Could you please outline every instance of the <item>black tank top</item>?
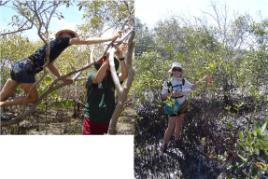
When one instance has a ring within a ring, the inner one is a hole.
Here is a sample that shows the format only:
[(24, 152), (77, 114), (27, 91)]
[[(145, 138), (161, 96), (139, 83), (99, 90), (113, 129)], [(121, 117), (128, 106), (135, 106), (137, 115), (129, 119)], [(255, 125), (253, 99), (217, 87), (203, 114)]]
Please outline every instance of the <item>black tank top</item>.
[[(69, 45), (69, 42), (70, 38), (66, 37), (59, 37), (49, 42), (50, 50), (49, 63), (53, 62)], [(34, 66), (33, 68), (35, 73), (37, 73), (43, 70), (43, 66), (45, 63), (46, 52), (48, 47), (48, 45), (45, 45), (35, 51), (35, 53), (28, 57), (32, 62), (33, 62)]]

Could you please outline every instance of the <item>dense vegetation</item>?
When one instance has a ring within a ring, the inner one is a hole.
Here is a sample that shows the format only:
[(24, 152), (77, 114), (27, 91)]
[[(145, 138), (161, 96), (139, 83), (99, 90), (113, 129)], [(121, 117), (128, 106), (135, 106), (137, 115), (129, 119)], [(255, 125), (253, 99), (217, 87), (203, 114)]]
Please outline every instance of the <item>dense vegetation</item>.
[[(16, 13), (11, 17), (9, 25), (13, 27), (2, 27), (0, 31), (1, 38), (0, 43), (1, 82), (0, 88), (2, 88), (6, 81), (10, 76), (10, 69), (12, 64), (19, 60), (27, 57), (49, 40), (54, 39), (54, 34), (58, 29), (54, 29), (50, 25), (51, 19), (64, 19), (63, 8), (71, 8), (74, 10), (83, 12), (82, 18), (84, 23), (77, 27), (77, 32), (81, 38), (85, 38), (100, 36), (107, 36), (107, 30), (115, 31), (128, 29), (133, 26), (131, 21), (134, 12), (132, 1), (124, 2), (111, 1), (107, 2), (103, 1), (27, 1), (8, 1), (0, 4), (0, 8), (13, 8)], [(93, 67), (82, 72), (79, 77), (80, 80), (75, 81), (72, 85), (67, 86), (54, 91), (47, 96), (38, 106), (36, 113), (25, 118), (29, 123), (26, 125), (30, 128), (34, 126), (42, 126), (40, 133), (46, 133), (41, 130), (47, 130), (45, 126), (57, 121), (56, 118), (63, 116), (59, 121), (63, 123), (66, 119), (65, 128), (65, 132), (57, 132), (53, 134), (81, 134), (81, 128), (86, 91), (85, 84), (85, 80), (88, 73), (95, 69)], [(98, 45), (71, 46), (62, 53), (55, 62), (55, 65), (59, 70), (62, 75), (81, 68), (90, 62), (90, 57), (92, 50), (94, 60), (96, 60), (103, 54), (106, 47), (103, 43)], [(53, 75), (48, 72), (38, 85), (38, 91), (39, 95), (46, 91), (55, 79)], [(3, 109), (5, 113), (14, 116), (22, 113), (30, 106), (15, 106)], [(21, 33), (32, 28), (37, 29), (40, 40), (32, 42)], [(29, 133), (26, 131), (20, 132), (18, 126), (14, 126), (3, 128), (2, 133), (6, 134)], [(19, 89), (16, 92), (16, 96), (26, 95)], [(42, 78), (44, 73), (42, 72), (36, 76), (37, 81)], [(71, 123), (67, 122), (73, 120), (77, 122)]]
[[(191, 19), (186, 19), (182, 17), (171, 17), (158, 23), (151, 30), (137, 20), (136, 24), (137, 28), (136, 63), (136, 78), (133, 88), (133, 92), (137, 97), (137, 109), (139, 116), (136, 127), (135, 162), (135, 174), (137, 178), (155, 177), (176, 178), (182, 177), (187, 178), (215, 178), (219, 176), (225, 176), (229, 178), (264, 178), (268, 176), (268, 123), (268, 55), (267, 50), (268, 46), (268, 19), (256, 21), (246, 14), (235, 17), (226, 21), (227, 14), (219, 15), (220, 9), (214, 6), (215, 14), (213, 19), (216, 25), (208, 25), (205, 19), (195, 19), (194, 24)], [(199, 86), (189, 97), (191, 107), (187, 115), (184, 128), (184, 135), (182, 144), (179, 148), (171, 146), (167, 154), (161, 155), (159, 149), (167, 122), (161, 108), (160, 92), (163, 81), (167, 79), (169, 66), (175, 61), (180, 62), (183, 66), (186, 78), (193, 82), (206, 75), (210, 76), (208, 82)]]
[[(135, 177), (140, 178), (158, 177), (163, 178), (215, 178), (220, 176), (230, 178), (264, 178), (268, 176), (268, 81), (268, 19), (257, 21), (247, 14), (237, 16), (230, 19), (215, 6), (214, 15), (210, 14), (215, 25), (208, 25), (205, 19), (187, 19), (183, 17), (171, 17), (160, 22), (150, 29), (136, 19), (136, 40), (135, 59), (134, 63), (136, 72), (135, 80), (131, 89), (128, 106), (132, 109), (134, 103), (136, 108), (125, 111), (125, 121), (129, 121), (129, 116), (137, 118), (135, 138)], [(30, 116), (19, 125), (4, 128), (0, 131), (5, 134), (80, 134), (82, 113), (85, 96), (84, 81), (78, 81), (71, 85), (60, 89), (51, 94), (39, 105), (36, 113)], [(168, 71), (170, 64), (175, 61), (180, 62), (183, 66), (186, 78), (193, 82), (208, 74), (210, 81), (201, 85), (190, 95), (189, 100), (191, 105), (185, 121), (183, 138), (181, 146), (171, 146), (167, 153), (162, 155), (159, 150), (165, 128), (167, 123), (161, 107), (160, 92), (163, 81), (168, 78)], [(60, 4), (54, 4), (50, 7), (66, 6), (65, 7), (75, 6), (84, 13), (85, 23), (79, 27), (79, 33), (83, 38), (102, 34), (111, 28), (119, 29), (128, 21), (129, 7), (122, 1), (82, 1), (78, 2), (64, 1), (59, 1)], [(1, 62), (1, 88), (9, 76), (10, 65), (16, 61), (28, 56), (45, 42), (31, 42), (27, 39), (22, 37), (19, 32), (2, 35), (0, 40)], [(65, 74), (88, 63), (91, 47), (73, 47), (69, 48), (57, 59), (56, 64), (62, 74)], [(7, 4), (18, 8), (18, 14), (11, 23), (15, 28), (26, 24), (25, 30), (33, 24), (34, 28), (45, 30), (39, 34), (43, 39), (50, 31), (49, 26), (43, 26), (50, 23), (39, 24), (37, 17), (26, 7), (33, 1), (24, 2), (14, 1)], [(38, 86), (39, 93), (44, 92), (55, 78), (51, 75), (47, 75)], [(23, 112), (24, 107), (14, 107), (7, 110), (19, 113)], [(53, 11), (49, 8), (48, 13), (57, 12), (53, 18), (64, 18), (60, 11)], [(95, 51), (96, 58), (103, 50), (103, 46), (96, 46)], [(87, 72), (81, 73), (81, 77), (86, 77)], [(23, 95), (19, 89), (15, 95)], [(53, 126), (53, 131), (49, 126), (54, 123), (58, 124)], [(35, 131), (28, 132), (33, 127)], [(5, 29), (2, 33), (8, 33)]]

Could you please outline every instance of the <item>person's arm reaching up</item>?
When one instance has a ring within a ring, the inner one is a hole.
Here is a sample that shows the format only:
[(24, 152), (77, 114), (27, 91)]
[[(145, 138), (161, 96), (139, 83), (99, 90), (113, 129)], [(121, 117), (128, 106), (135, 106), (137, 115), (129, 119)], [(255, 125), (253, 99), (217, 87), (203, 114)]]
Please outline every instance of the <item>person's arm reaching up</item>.
[(118, 47), (116, 53), (115, 51), (116, 58), (119, 62), (121, 69), (121, 73), (118, 75), (119, 77), (120, 82), (124, 81), (127, 77), (128, 76), (128, 72), (126, 64), (124, 59), (124, 55), (123, 55), (126, 50), (128, 46), (127, 44), (123, 44)]
[(93, 84), (97, 84), (103, 81), (104, 78), (106, 74), (106, 72), (109, 66), (108, 60), (105, 60), (102, 64), (101, 66), (93, 77)]

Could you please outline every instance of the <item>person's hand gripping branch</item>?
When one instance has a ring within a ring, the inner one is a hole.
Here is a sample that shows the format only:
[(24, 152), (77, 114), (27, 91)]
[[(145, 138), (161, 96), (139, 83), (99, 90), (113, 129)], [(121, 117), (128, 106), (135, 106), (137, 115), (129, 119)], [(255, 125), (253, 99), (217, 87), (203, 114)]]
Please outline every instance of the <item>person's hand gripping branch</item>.
[(112, 38), (112, 42), (115, 42), (117, 39), (122, 37), (122, 31), (119, 31), (115, 33)]
[(123, 43), (117, 47), (116, 46), (115, 56), (116, 54), (116, 59), (118, 60), (121, 67), (121, 70), (118, 76), (120, 81), (121, 82), (125, 80), (127, 78), (128, 74), (127, 66), (126, 65), (124, 56), (128, 48), (128, 44), (127, 43)]

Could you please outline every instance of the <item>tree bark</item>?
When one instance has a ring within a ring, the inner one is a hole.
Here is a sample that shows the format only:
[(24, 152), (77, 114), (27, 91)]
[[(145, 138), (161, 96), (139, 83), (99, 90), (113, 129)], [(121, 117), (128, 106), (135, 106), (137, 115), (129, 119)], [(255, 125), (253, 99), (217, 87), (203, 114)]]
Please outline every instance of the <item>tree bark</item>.
[(135, 34), (134, 30), (133, 32), (132, 30), (128, 43), (128, 45), (127, 62), (126, 64), (128, 69), (128, 77), (126, 82), (124, 85), (123, 91), (119, 93), (118, 100), (118, 102), (112, 116), (110, 121), (108, 130), (108, 134), (115, 134), (117, 133), (116, 128), (117, 122), (120, 115), (123, 110), (124, 105), (127, 99), (127, 96), (132, 83), (134, 78), (134, 73), (135, 73), (132, 65), (132, 61), (134, 46), (134, 42), (133, 42)]

